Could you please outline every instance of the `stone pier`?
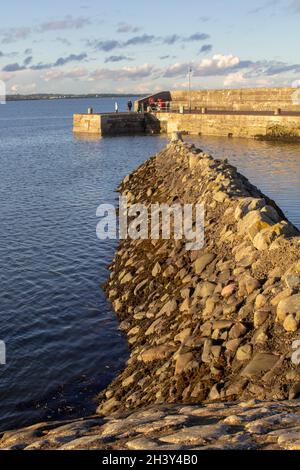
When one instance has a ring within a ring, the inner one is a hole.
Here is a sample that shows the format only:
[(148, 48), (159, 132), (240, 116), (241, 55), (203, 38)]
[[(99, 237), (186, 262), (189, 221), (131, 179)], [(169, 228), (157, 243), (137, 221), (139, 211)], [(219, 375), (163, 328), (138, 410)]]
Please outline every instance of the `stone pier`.
[(73, 122), (73, 132), (77, 134), (90, 134), (102, 136), (135, 135), (140, 134), (155, 134), (160, 133), (160, 123), (155, 117), (147, 113), (133, 113), (120, 113), (98, 114), (75, 114)]

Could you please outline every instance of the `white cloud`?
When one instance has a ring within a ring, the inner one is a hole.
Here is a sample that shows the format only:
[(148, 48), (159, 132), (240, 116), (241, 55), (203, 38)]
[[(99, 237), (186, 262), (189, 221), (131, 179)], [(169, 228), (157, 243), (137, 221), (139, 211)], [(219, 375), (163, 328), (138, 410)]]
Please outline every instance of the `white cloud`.
[(50, 69), (40, 77), (46, 82), (49, 82), (61, 79), (79, 79), (84, 77), (88, 75), (88, 73), (89, 73), (87, 69), (82, 67), (78, 67), (72, 69), (68, 71), (59, 70), (55, 69)]
[(240, 62), (239, 57), (233, 55), (229, 55), (215, 54), (211, 59), (207, 58), (203, 59), (196, 67), (195, 72), (196, 74), (213, 75), (230, 68), (237, 66)]
[(32, 93), (36, 92), (37, 86), (37, 84), (35, 83), (31, 83), (26, 85), (18, 84), (13, 84), (10, 88), (10, 93), (15, 94), (23, 94)]
[(145, 78), (149, 78), (153, 74), (154, 70), (154, 66), (147, 64), (142, 65), (130, 67), (124, 67), (117, 69), (102, 68), (95, 71), (91, 73), (90, 78), (91, 81), (98, 80), (113, 80), (118, 81), (126, 79), (131, 80), (137, 80)]
[(79, 17), (75, 18), (70, 15), (69, 15), (65, 17), (65, 18), (57, 20), (49, 21), (41, 24), (38, 30), (41, 32), (55, 31), (73, 29), (80, 29), (91, 23), (90, 19), (86, 17)]
[(224, 86), (226, 86), (230, 87), (234, 85), (242, 85), (247, 81), (245, 77), (244, 73), (239, 71), (239, 72), (232, 73), (228, 74), (224, 81)]
[(45, 82), (49, 82), (51, 81), (60, 79), (64, 77), (64, 72), (59, 70), (55, 70), (51, 69), (52, 70), (48, 70), (45, 74), (41, 75), (41, 77)]
[(194, 76), (208, 76), (224, 74), (229, 70), (239, 65), (240, 61), (239, 57), (232, 55), (227, 55), (217, 54), (210, 58), (203, 58), (200, 62), (186, 63), (177, 63), (170, 66), (164, 71), (164, 77), (170, 77), (183, 76), (187, 75), (189, 67), (192, 66)]

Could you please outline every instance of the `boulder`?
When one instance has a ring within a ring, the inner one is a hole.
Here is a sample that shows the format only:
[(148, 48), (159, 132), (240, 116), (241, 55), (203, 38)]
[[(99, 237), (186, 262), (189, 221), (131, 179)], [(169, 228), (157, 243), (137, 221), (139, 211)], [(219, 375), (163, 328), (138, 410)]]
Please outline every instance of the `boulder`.
[(199, 298), (207, 298), (211, 296), (214, 292), (216, 288), (216, 284), (209, 282), (204, 282), (197, 285), (194, 295), (194, 297)]
[(248, 344), (241, 346), (237, 351), (236, 357), (238, 361), (242, 361), (241, 362), (250, 360), (252, 356), (252, 346)]
[(163, 345), (151, 348), (150, 348), (146, 350), (141, 353), (141, 358), (144, 363), (147, 363), (155, 361), (159, 361), (165, 359), (171, 355), (174, 352), (175, 348), (169, 345)]
[(231, 297), (237, 289), (237, 285), (233, 283), (225, 287), (224, 288), (221, 293), (222, 297), (227, 298), (227, 297)]
[(242, 377), (252, 378), (258, 376), (263, 373), (267, 372), (273, 368), (278, 361), (279, 357), (273, 354), (265, 353), (257, 353), (254, 357), (250, 363), (246, 367), (241, 374)]
[(289, 314), (297, 314), (300, 310), (300, 294), (296, 294), (280, 301), (277, 308), (277, 319), (279, 322), (283, 322)]
[(160, 264), (157, 262), (154, 267), (152, 271), (152, 275), (153, 277), (157, 277), (162, 271)]
[(264, 324), (268, 318), (270, 313), (268, 312), (270, 311), (259, 310), (254, 313), (254, 327), (257, 328), (258, 328)]
[(266, 203), (264, 199), (248, 198), (244, 198), (240, 200), (238, 205), (235, 211), (235, 217), (236, 221), (238, 221), (243, 218), (250, 212), (260, 209), (264, 207)]
[(247, 214), (243, 219), (239, 221), (238, 226), (238, 233), (242, 235), (249, 234), (251, 239), (253, 239), (257, 233), (264, 229), (268, 228), (276, 224), (265, 212), (263, 213), (257, 209), (256, 211), (252, 211)]
[(244, 336), (247, 332), (247, 328), (241, 323), (236, 323), (230, 331), (229, 334), (229, 339), (238, 339)]
[(192, 362), (194, 358), (193, 354), (190, 352), (186, 353), (183, 353), (178, 355), (177, 357), (175, 371), (175, 375), (178, 375), (183, 373), (188, 364)]
[(198, 258), (194, 264), (195, 271), (197, 275), (201, 275), (208, 265), (212, 263), (216, 257), (216, 255), (211, 253), (208, 253)]
[(299, 321), (292, 313), (285, 318), (283, 325), (284, 329), (288, 332), (295, 332), (298, 330), (299, 326)]
[(159, 313), (159, 316), (165, 315), (169, 317), (173, 313), (177, 310), (178, 307), (177, 302), (175, 299), (171, 299), (173, 300), (168, 301), (162, 308)]

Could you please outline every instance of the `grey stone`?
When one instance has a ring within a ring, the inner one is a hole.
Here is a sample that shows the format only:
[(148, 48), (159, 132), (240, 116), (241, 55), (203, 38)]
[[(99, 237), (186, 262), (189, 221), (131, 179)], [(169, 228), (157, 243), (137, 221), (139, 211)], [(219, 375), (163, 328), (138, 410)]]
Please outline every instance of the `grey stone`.
[(279, 358), (275, 355), (267, 353), (257, 353), (254, 357), (250, 363), (246, 367), (241, 374), (242, 377), (247, 377), (251, 378), (257, 376), (264, 372), (266, 372), (273, 368), (277, 362)]

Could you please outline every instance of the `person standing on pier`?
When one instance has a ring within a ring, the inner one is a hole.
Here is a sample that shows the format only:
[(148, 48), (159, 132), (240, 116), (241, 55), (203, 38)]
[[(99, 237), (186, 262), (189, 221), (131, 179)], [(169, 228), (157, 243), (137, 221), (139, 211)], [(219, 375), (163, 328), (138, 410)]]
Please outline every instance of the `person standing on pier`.
[(128, 110), (128, 112), (131, 112), (132, 110), (133, 104), (131, 100), (129, 100), (127, 104)]
[(119, 111), (119, 107), (118, 102), (115, 102), (115, 112), (118, 113)]

